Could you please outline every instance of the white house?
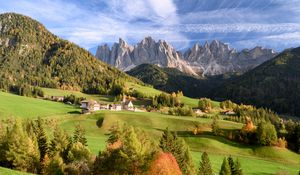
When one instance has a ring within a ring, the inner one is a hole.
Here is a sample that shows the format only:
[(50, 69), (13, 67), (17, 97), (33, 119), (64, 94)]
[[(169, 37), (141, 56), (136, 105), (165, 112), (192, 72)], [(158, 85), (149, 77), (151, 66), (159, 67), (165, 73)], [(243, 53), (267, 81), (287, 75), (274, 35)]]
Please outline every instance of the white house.
[(82, 108), (83, 113), (87, 113), (95, 111), (100, 110), (100, 104), (96, 103), (98, 102), (94, 100), (85, 100), (81, 102), (81, 104), (80, 108)]

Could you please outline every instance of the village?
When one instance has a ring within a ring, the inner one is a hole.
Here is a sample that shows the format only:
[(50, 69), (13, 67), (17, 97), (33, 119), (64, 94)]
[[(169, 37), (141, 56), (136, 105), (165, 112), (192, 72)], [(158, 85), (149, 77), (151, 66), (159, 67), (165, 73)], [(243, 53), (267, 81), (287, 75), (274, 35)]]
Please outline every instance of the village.
[(126, 99), (126, 96), (123, 96), (123, 98), (121, 102), (120, 103), (116, 103), (110, 104), (99, 103), (96, 101), (91, 99), (89, 100), (85, 100), (81, 101), (81, 105), (80, 106), (82, 113), (83, 114), (89, 114), (95, 112), (95, 111), (104, 110), (119, 111), (124, 110), (136, 112), (144, 112), (144, 110), (142, 110), (134, 106), (131, 100)]

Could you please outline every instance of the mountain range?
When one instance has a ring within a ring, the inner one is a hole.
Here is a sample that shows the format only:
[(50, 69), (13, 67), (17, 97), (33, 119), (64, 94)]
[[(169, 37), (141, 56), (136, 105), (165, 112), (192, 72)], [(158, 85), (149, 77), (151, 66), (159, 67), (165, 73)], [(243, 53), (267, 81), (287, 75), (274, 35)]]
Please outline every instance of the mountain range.
[(146, 37), (140, 42), (133, 46), (127, 44), (124, 40), (120, 38), (118, 43), (113, 44), (111, 48), (106, 44), (99, 46), (96, 52), (96, 57), (101, 60), (123, 71), (127, 71), (143, 63), (154, 64), (161, 67), (175, 68), (189, 75), (199, 77), (218, 75), (229, 73), (243, 73), (251, 69), (272, 58), (277, 55), (273, 50), (260, 47), (256, 47), (250, 50), (249, 49), (245, 49), (239, 52), (235, 49), (230, 48), (228, 45), (214, 39), (211, 43), (206, 42), (203, 46), (197, 43), (191, 48), (184, 52), (178, 51), (168, 43), (160, 39), (157, 43), (152, 37)]

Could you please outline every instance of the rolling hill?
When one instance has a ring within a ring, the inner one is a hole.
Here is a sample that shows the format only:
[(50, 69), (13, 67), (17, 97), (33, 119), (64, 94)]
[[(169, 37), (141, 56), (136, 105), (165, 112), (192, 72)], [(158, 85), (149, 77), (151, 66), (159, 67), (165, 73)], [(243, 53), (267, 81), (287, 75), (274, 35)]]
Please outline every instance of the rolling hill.
[(261, 106), (270, 108), (277, 112), (296, 115), (300, 115), (300, 67), (300, 47), (296, 48), (287, 50), (277, 56), (273, 59), (266, 62), (254, 69), (246, 73), (239, 77), (233, 79), (215, 90), (214, 97), (219, 100), (226, 99), (230, 99), (239, 102)]
[(35, 86), (56, 88), (82, 91), (92, 93), (102, 93), (107, 94), (113, 89), (116, 84), (121, 84), (126, 81), (137, 82), (135, 79), (130, 77), (118, 70), (98, 60), (87, 51), (68, 41), (61, 39), (48, 31), (41, 23), (26, 16), (13, 13), (5, 13), (0, 15), (0, 89), (10, 90), (19, 85), (26, 84)]

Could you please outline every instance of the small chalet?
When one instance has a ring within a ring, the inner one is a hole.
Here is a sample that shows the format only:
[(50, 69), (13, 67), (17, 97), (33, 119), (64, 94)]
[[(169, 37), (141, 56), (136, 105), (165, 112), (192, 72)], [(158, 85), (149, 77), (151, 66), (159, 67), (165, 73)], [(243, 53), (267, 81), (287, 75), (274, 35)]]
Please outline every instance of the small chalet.
[(134, 107), (132, 101), (125, 101), (127, 102), (123, 103), (123, 108), (126, 110), (134, 110)]
[(51, 96), (51, 100), (54, 101), (62, 102), (64, 100), (64, 96)]
[(85, 100), (81, 102), (81, 104), (80, 108), (82, 108), (82, 113), (89, 113), (95, 111), (100, 110), (100, 104), (96, 103), (98, 102), (94, 100)]

